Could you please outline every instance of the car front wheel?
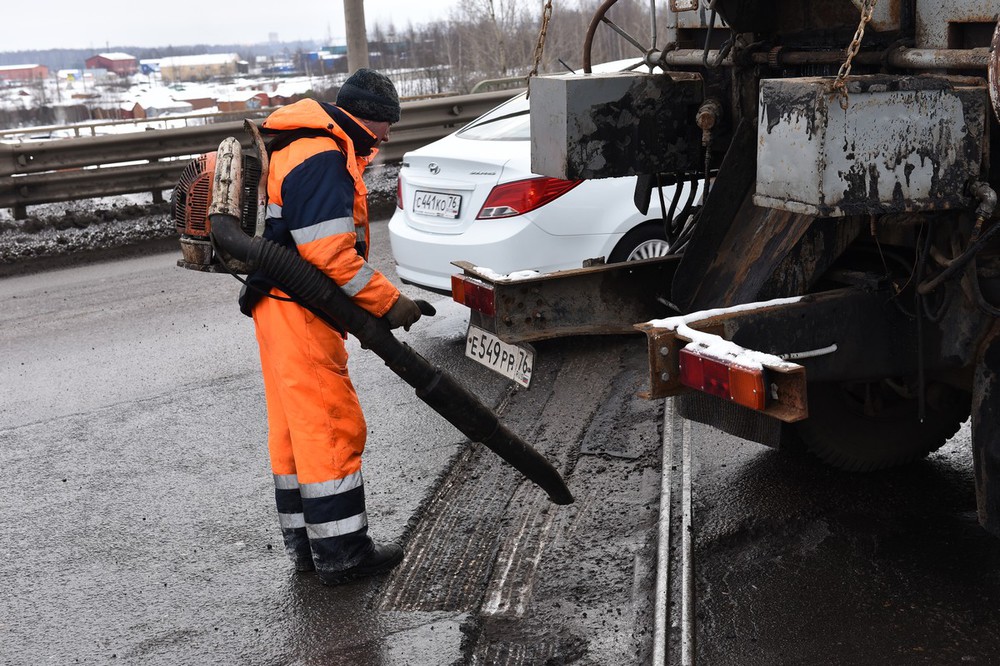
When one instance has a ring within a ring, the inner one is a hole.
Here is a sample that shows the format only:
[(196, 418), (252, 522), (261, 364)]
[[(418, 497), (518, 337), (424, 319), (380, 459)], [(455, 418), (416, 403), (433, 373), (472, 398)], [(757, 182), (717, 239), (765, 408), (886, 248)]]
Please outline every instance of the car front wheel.
[(645, 222), (625, 234), (610, 254), (608, 261), (613, 263), (660, 257), (668, 255), (670, 247), (667, 241), (662, 222)]

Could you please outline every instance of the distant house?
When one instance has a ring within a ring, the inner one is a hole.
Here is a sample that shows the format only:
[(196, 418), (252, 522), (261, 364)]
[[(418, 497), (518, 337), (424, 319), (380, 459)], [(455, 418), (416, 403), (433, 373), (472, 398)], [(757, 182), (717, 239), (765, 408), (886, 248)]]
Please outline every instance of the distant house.
[(95, 55), (85, 60), (85, 67), (88, 69), (103, 69), (118, 75), (119, 76), (130, 76), (136, 73), (139, 68), (139, 62), (137, 58), (126, 53), (114, 52), (109, 53), (103, 53)]
[(321, 52), (305, 53), (301, 58), (303, 64), (303, 68), (306, 72), (317, 75), (324, 75), (332, 73), (345, 73), (349, 70), (346, 56)]
[(220, 112), (226, 112), (250, 110), (258, 110), (269, 104), (269, 97), (266, 93), (258, 91), (238, 91), (233, 93), (219, 98), (217, 104)]
[(196, 96), (185, 96), (175, 95), (174, 98), (178, 101), (182, 101), (191, 105), (192, 110), (199, 110), (210, 109), (217, 106), (218, 102), (214, 97)]
[(173, 99), (191, 104), (194, 110), (213, 109), (217, 106), (217, 98), (219, 93), (214, 86), (204, 85), (193, 83), (175, 83), (170, 85), (170, 94)]
[(43, 65), (33, 64), (28, 64), (24, 65), (18, 65), (0, 66), (0, 81), (17, 82), (22, 82), (43, 79), (47, 78), (49, 73), (48, 68)]
[(270, 106), (275, 107), (281, 106), (293, 103), (302, 99), (311, 86), (307, 81), (298, 82), (288, 81), (281, 81), (270, 94), (269, 101)]
[(269, 98), (269, 106), (276, 107), (291, 104), (302, 99), (302, 95), (298, 93), (290, 93), (286, 94), (282, 93), (274, 93)]
[(154, 118), (169, 114), (183, 114), (192, 112), (192, 105), (188, 102), (175, 100), (168, 91), (159, 90), (145, 92), (132, 101), (122, 104), (120, 109), (126, 117), (139, 119), (148, 118)]
[(84, 74), (82, 70), (78, 69), (60, 69), (57, 73), (57, 78), (62, 81), (66, 81), (70, 82), (77, 81), (82, 81), (84, 78)]
[(210, 54), (190, 56), (179, 56), (160, 59), (160, 71), (162, 80), (167, 83), (181, 81), (202, 81), (215, 78), (236, 76), (240, 72), (241, 64), (238, 54), (231, 53), (227, 54)]

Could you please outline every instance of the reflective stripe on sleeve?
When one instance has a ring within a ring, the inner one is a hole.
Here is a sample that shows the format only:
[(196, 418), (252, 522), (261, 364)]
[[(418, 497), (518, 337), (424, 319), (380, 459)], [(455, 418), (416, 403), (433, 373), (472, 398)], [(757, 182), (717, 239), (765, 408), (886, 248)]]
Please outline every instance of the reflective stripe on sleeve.
[(268, 203), (266, 207), (266, 214), (268, 218), (278, 219), (282, 217), (282, 206), (272, 203)]
[(360, 470), (342, 479), (336, 479), (324, 482), (302, 484), (300, 490), (301, 494), (303, 498), (320, 498), (344, 493), (354, 489), (363, 485), (363, 478)]
[(298, 476), (294, 474), (285, 475), (273, 474), (275, 488), (279, 490), (291, 490), (299, 488)]
[(278, 513), (279, 524), (282, 529), (293, 529), (305, 527), (306, 525), (303, 513)]
[(340, 520), (316, 524), (306, 524), (307, 535), (311, 539), (318, 539), (342, 536), (357, 532), (365, 528), (368, 525), (366, 512)]
[(291, 234), (296, 244), (301, 245), (323, 238), (346, 233), (354, 233), (355, 227), (353, 218), (349, 217), (343, 217), (322, 221), (304, 228), (291, 230)]
[(347, 295), (352, 297), (359, 293), (370, 281), (374, 274), (374, 270), (366, 261), (352, 278), (340, 287)]

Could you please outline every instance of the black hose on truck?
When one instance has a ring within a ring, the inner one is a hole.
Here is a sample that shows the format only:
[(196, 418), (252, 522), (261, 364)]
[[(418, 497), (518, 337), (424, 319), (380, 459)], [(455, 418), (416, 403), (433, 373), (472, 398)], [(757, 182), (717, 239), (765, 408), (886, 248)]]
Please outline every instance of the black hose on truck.
[(361, 345), (377, 354), (389, 368), (416, 390), (416, 395), (473, 441), (481, 442), (546, 492), (555, 504), (573, 503), (572, 495), (558, 471), (539, 453), (500, 423), (495, 414), (453, 378), (430, 363), (408, 345), (397, 340), (386, 323), (357, 305), (324, 273), (291, 250), (260, 237), (250, 237), (241, 230), (239, 201), (242, 177), (240, 170), (241, 145), (234, 139), (228, 139), (220, 145), (216, 169), (213, 200), (209, 213), (212, 240), (223, 252), (244, 263), (248, 270), (262, 270), (288, 294), (294, 295), (295, 300), (327, 320), (333, 320), (358, 339)]

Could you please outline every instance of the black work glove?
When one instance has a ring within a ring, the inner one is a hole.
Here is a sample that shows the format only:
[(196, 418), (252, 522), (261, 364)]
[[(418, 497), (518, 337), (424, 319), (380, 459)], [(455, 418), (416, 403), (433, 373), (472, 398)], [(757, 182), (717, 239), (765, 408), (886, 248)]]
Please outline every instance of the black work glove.
[(398, 300), (395, 303), (384, 316), (391, 330), (401, 327), (408, 331), (411, 325), (421, 318), (422, 313), (420, 307), (415, 302), (400, 292)]

